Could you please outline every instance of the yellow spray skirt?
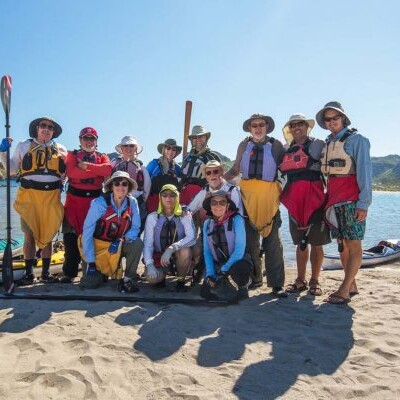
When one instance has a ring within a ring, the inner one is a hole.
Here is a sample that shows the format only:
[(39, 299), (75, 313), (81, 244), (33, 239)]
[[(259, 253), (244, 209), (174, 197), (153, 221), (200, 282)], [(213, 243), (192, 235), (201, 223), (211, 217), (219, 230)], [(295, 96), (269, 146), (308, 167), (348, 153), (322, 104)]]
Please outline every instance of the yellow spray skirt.
[(61, 225), (64, 214), (64, 209), (61, 200), (60, 189), (56, 189), (47, 191), (32, 189), (27, 189), (19, 187), (14, 205), (15, 209), (31, 230), (37, 246), (42, 249), (51, 242)]
[(281, 190), (281, 188), (278, 182), (269, 182), (256, 179), (252, 179), (248, 180), (240, 180), (240, 187), (242, 195), (242, 200), (250, 220), (257, 230), (260, 235), (267, 238), (272, 229), (273, 223), (273, 219), (279, 208), (279, 197)]
[[(105, 241), (93, 238), (94, 242), (95, 252), (96, 257), (95, 260), (97, 270), (103, 274), (114, 279), (120, 279), (122, 276), (122, 269), (119, 265), (121, 255), (122, 247), (122, 241), (118, 248), (118, 253), (112, 254), (108, 251), (110, 244), (110, 242)], [(78, 238), (78, 246), (82, 259), (86, 259), (84, 257), (82, 241), (82, 234)]]

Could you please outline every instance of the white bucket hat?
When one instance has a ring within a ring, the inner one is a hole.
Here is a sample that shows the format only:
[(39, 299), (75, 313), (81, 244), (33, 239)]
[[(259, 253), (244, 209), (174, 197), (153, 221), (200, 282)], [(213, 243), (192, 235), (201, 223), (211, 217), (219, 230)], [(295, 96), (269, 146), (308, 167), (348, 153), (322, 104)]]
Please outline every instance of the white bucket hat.
[(121, 171), (117, 171), (113, 173), (109, 179), (105, 181), (103, 188), (103, 192), (106, 193), (111, 191), (111, 187), (112, 183), (115, 179), (125, 179), (129, 182), (130, 186), (129, 190), (127, 191), (131, 192), (132, 190), (136, 190), (138, 186), (135, 180), (131, 178), (127, 172)]
[(307, 131), (307, 136), (308, 136), (315, 125), (315, 120), (311, 119), (307, 119), (305, 115), (300, 113), (296, 113), (296, 114), (291, 115), (289, 119), (285, 124), (282, 129), (286, 142), (290, 145), (291, 144), (293, 140), (293, 136), (290, 131), (290, 127), (289, 126), (291, 122), (296, 121), (302, 121), (306, 122), (308, 126)]
[(143, 148), (143, 146), (139, 144), (136, 138), (132, 136), (124, 136), (119, 144), (115, 146), (116, 151), (122, 155), (121, 146), (126, 145), (134, 145), (136, 146), (137, 154), (139, 154), (142, 152)]
[(187, 137), (190, 139), (192, 139), (196, 137), (205, 135), (207, 137), (207, 141), (210, 138), (211, 134), (211, 132), (206, 131), (206, 130), (203, 126), (199, 125), (195, 125), (197, 126), (193, 126), (191, 134)]

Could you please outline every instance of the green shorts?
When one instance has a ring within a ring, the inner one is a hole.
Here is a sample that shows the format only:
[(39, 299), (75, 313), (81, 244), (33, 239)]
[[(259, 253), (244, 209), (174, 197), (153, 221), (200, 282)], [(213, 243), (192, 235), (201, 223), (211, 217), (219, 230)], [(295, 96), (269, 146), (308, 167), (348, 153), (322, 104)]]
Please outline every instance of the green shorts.
[(338, 228), (331, 229), (332, 238), (339, 238), (347, 240), (363, 240), (364, 238), (366, 226), (366, 221), (357, 221), (355, 215), (356, 205), (356, 201), (338, 206), (334, 206), (335, 213), (337, 220), (338, 224)]

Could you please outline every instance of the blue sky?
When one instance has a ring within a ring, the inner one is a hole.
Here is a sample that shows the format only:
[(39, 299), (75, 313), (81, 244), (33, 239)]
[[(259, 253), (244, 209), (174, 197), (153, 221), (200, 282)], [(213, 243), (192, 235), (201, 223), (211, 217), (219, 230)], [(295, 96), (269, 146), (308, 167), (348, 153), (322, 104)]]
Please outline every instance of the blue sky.
[[(249, 1), (225, 0), (145, 0), (141, 1), (69, 0), (0, 0), (2, 38), (0, 42), (0, 75), (10, 74), (13, 79), (11, 114), (11, 134), (18, 141), (28, 137), (28, 126), (31, 120), (42, 115), (52, 115), (64, 128), (58, 141), (70, 149), (78, 147), (78, 132), (85, 126), (92, 126), (99, 131), (99, 151), (111, 152), (123, 136), (133, 134), (145, 148), (140, 157), (145, 163), (158, 156), (156, 145), (171, 136), (182, 143), (185, 99), (193, 100), (192, 126), (200, 123), (212, 132), (210, 147), (233, 159), (239, 141), (245, 136), (241, 123), (254, 112), (272, 115), (277, 125), (271, 136), (283, 140), (281, 128), (291, 113), (302, 112), (311, 118), (329, 100), (340, 100), (356, 128), (371, 140), (371, 155), (400, 154), (400, 137), (396, 119), (400, 109), (399, 73), (400, 69), (398, 17), (400, 13), (400, 1), (301, 0)], [(325, 139), (326, 132), (317, 126), (312, 134)], [(0, 122), (3, 127), (4, 114), (0, 112)]]

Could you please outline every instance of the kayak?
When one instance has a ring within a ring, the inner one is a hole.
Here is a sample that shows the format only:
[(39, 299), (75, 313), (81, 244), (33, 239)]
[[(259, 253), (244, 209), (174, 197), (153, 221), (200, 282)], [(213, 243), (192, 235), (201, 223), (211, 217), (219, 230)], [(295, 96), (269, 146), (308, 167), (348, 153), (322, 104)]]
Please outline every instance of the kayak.
[[(19, 237), (11, 239), (11, 243), (12, 255), (13, 258), (22, 255), (23, 251), (23, 247), (24, 239), (23, 237)], [(4, 251), (6, 247), (7, 243), (7, 239), (1, 238), (0, 241), (0, 261), (4, 260), (3, 259)]]
[[(389, 262), (394, 261), (400, 258), (400, 240), (396, 239), (387, 239), (389, 240), (380, 241), (377, 245), (363, 251), (362, 263), (361, 267), (372, 267), (380, 264)], [(322, 266), (322, 270), (331, 270), (342, 269), (342, 266), (339, 254), (331, 255), (324, 255), (324, 260)]]
[[(62, 267), (64, 260), (64, 251), (61, 250), (54, 253), (51, 258), (51, 265), (50, 270), (52, 274), (56, 274), (62, 272)], [(25, 275), (25, 266), (23, 258), (18, 260), (13, 260), (13, 269), (14, 281), (21, 280)], [(40, 275), (42, 266), (42, 261), (43, 260), (39, 259), (37, 265), (34, 270), (35, 275), (38, 276)], [(0, 264), (0, 283), (2, 283), (2, 264)]]

